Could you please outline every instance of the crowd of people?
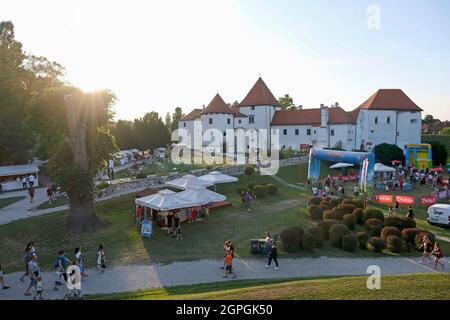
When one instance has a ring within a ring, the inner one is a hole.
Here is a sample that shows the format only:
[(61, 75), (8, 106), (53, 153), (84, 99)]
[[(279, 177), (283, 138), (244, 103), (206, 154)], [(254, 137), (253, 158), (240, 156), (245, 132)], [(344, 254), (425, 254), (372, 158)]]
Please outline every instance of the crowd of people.
[[(58, 291), (60, 286), (65, 282), (69, 291), (68, 296), (72, 297), (77, 296), (81, 297), (81, 281), (88, 276), (85, 272), (84, 263), (84, 257), (81, 247), (75, 247), (71, 259), (68, 258), (64, 250), (59, 250), (53, 265), (53, 269), (55, 273), (55, 277), (53, 286), (53, 290)], [(29, 283), (25, 291), (24, 296), (33, 296), (32, 290), (34, 287), (34, 294), (33, 299), (44, 299), (43, 293), (44, 289), (43, 282), (43, 276), (38, 258), (38, 254), (33, 242), (31, 242), (26, 245), (23, 258), (24, 266), (24, 272), (19, 279), (23, 283), (27, 277), (29, 279)], [(96, 259), (98, 272), (104, 272), (106, 265), (106, 260), (105, 256), (104, 245), (100, 244), (97, 251), (97, 255)], [(0, 283), (3, 289), (9, 289), (10, 287), (6, 285), (3, 276), (1, 264), (0, 265)], [(79, 275), (80, 281), (75, 280)]]
[[(307, 184), (312, 191), (314, 197), (322, 197), (333, 196), (342, 197), (342, 198), (346, 196), (345, 190), (344, 183), (338, 179), (333, 179), (329, 174), (325, 179), (316, 181), (315, 179), (307, 179)], [(356, 184), (353, 189), (353, 194), (357, 197), (359, 197), (359, 188)]]

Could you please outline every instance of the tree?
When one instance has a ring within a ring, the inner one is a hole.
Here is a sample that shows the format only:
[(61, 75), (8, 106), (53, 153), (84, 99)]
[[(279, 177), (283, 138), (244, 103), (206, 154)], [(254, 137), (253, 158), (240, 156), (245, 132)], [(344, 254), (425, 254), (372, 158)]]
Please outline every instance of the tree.
[(170, 136), (169, 131), (162, 120), (156, 112), (149, 112), (144, 115), (144, 117), (134, 120), (134, 126), (135, 134), (137, 145), (140, 150), (152, 149), (163, 146), (167, 145), (170, 141)]
[(172, 121), (170, 129), (170, 133), (177, 129), (178, 129), (178, 121), (184, 116), (181, 108), (180, 107), (176, 107), (178, 108), (175, 108), (175, 111), (172, 116)]
[(432, 156), (433, 166), (445, 165), (447, 161), (448, 155), (447, 149), (446, 148), (444, 144), (439, 141), (430, 141), (429, 144), (431, 144), (432, 148)]
[(116, 145), (122, 150), (132, 149), (137, 147), (137, 144), (133, 125), (133, 121), (122, 120), (118, 120), (111, 128), (111, 133), (115, 138)]
[(289, 94), (285, 94), (284, 96), (279, 98), (278, 100), (280, 104), (282, 109), (287, 110), (294, 110), (296, 109), (296, 105), (294, 103), (293, 99)]
[(450, 127), (445, 127), (447, 128), (443, 128), (440, 133), (442, 135), (450, 135)]
[(376, 161), (384, 164), (389, 166), (392, 165), (392, 161), (395, 160), (399, 160), (403, 162), (404, 163), (405, 161), (405, 157), (403, 153), (403, 150), (396, 145), (392, 144), (382, 143), (383, 144), (376, 145), (374, 149), (375, 157), (376, 157)]
[(169, 131), (171, 130), (172, 126), (172, 120), (171, 116), (169, 112), (167, 112), (165, 118), (165, 124)]
[(422, 124), (435, 124), (440, 123), (442, 122), (438, 119), (436, 119), (431, 115), (425, 115), (424, 119), (422, 120)]

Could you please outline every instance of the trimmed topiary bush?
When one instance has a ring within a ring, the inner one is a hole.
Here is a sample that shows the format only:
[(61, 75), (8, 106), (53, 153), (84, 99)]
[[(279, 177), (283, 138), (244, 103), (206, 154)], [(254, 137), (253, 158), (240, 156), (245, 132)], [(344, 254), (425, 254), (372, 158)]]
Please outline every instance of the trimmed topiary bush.
[(385, 242), (379, 237), (372, 237), (369, 239), (369, 243), (372, 248), (374, 252), (378, 252), (378, 253), (382, 252), (385, 248)]
[(330, 244), (335, 247), (340, 248), (342, 247), (342, 240), (343, 236), (349, 234), (350, 232), (349, 228), (345, 225), (340, 223), (332, 226), (329, 230), (329, 236)]
[(384, 227), (381, 231), (381, 235), (380, 236), (383, 240), (383, 241), (387, 242), (387, 238), (390, 236), (395, 236), (399, 238), (401, 238), (402, 237), (400, 229), (399, 229), (396, 227), (390, 226), (386, 226), (388, 227)]
[(325, 207), (327, 209), (325, 210), (332, 209), (335, 207), (328, 201), (326, 201), (324, 200), (320, 202), (320, 205)]
[(267, 193), (270, 195), (276, 195), (278, 192), (278, 186), (277, 186), (273, 184), (268, 184), (267, 187)]
[(349, 227), (350, 230), (354, 230), (355, 229), (356, 221), (355, 217), (351, 214), (348, 214), (344, 215), (342, 222)]
[(265, 198), (267, 194), (267, 188), (265, 186), (261, 185), (255, 185), (253, 189), (253, 192), (256, 197), (260, 199), (263, 198)]
[(365, 232), (359, 232), (355, 235), (357, 236), (359, 248), (363, 250), (367, 250), (367, 244), (369, 239), (369, 235)]
[(308, 229), (307, 232), (315, 236), (316, 244), (316, 248), (320, 248), (324, 246), (323, 245), (324, 240), (322, 230), (320, 227), (316, 225)]
[(316, 244), (316, 239), (314, 235), (310, 233), (306, 232), (307, 233), (304, 233), (302, 240), (302, 246), (304, 251), (308, 252), (312, 252), (317, 245)]
[(252, 181), (248, 183), (248, 190), (253, 191), (253, 190), (256, 185), (256, 183)]
[(353, 210), (357, 208), (357, 207), (352, 204), (341, 204), (337, 207), (340, 209), (346, 213), (344, 214), (352, 214)]
[(323, 214), (323, 220), (339, 220), (336, 217), (336, 215), (334, 211), (332, 210), (325, 210)]
[(329, 201), (331, 205), (332, 203), (333, 207), (337, 207), (343, 200), (342, 198), (336, 197), (332, 197)]
[(358, 208), (362, 208), (360, 209), (364, 208), (364, 201), (361, 199), (353, 199), (352, 202), (352, 204)]
[(252, 166), (249, 166), (245, 167), (244, 171), (245, 175), (250, 176), (255, 172), (255, 170)]
[(387, 226), (391, 226), (396, 227), (401, 230), (405, 229), (406, 228), (414, 228), (416, 227), (416, 223), (414, 219), (411, 219), (406, 217), (392, 216), (387, 216), (389, 217), (385, 217), (385, 225)]
[(141, 173), (137, 173), (136, 178), (137, 179), (142, 179), (147, 178), (147, 175), (145, 173), (139, 172)]
[(324, 206), (322, 205), (312, 205), (308, 207), (308, 213), (311, 219), (316, 221), (323, 220), (324, 212)]
[(365, 224), (364, 224), (368, 233), (371, 237), (379, 237), (383, 228), (383, 222), (378, 219), (374, 218), (373, 218), (366, 220)]
[(329, 229), (334, 225), (339, 223), (338, 221), (334, 220), (325, 220), (318, 223), (317, 226), (321, 228), (323, 237), (325, 239), (329, 239)]
[(420, 230), (416, 235), (414, 239), (414, 242), (416, 246), (416, 248), (418, 248), (422, 245), (423, 241), (423, 237), (426, 236), (429, 238), (430, 242), (434, 245), (435, 241), (435, 236), (431, 232), (424, 230)]
[(372, 208), (368, 208), (364, 211), (363, 218), (364, 222), (370, 219), (375, 218), (381, 221), (384, 221), (384, 215), (382, 211), (378, 209)]
[(363, 218), (364, 210), (360, 208), (355, 208), (352, 213), (355, 218), (355, 220), (356, 224), (363, 225), (364, 223)]
[(355, 250), (358, 245), (358, 240), (357, 236), (351, 233), (349, 234), (347, 234), (342, 237), (342, 247), (345, 251), (352, 252)]
[[(390, 252), (396, 253), (400, 253), (402, 246), (402, 241), (400, 237), (393, 235), (389, 235), (387, 238), (386, 242), (387, 248)], [(392, 228), (394, 228), (393, 226)]]
[(414, 240), (416, 235), (421, 231), (422, 231), (422, 229), (416, 228), (406, 228), (401, 231), (402, 238), (405, 242), (416, 245), (415, 244)]
[(281, 231), (280, 236), (281, 241), (283, 246), (283, 249), (286, 251), (292, 252), (300, 249), (303, 235), (298, 229), (294, 227), (290, 227)]
[(320, 202), (323, 201), (319, 198), (318, 198), (313, 197), (309, 199), (308, 202), (308, 206), (313, 205), (320, 205)]
[(402, 221), (402, 225), (401, 229), (410, 228), (415, 228), (416, 226), (416, 221), (413, 219), (406, 217), (400, 217), (401, 223)]

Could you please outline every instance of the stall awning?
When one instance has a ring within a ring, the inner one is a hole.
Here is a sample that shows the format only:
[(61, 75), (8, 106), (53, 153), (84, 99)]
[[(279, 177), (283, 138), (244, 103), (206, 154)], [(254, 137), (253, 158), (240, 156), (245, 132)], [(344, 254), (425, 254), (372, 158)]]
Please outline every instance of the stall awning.
[(216, 202), (226, 201), (226, 197), (220, 194), (207, 189), (202, 186), (195, 186), (184, 191), (177, 193), (178, 196), (182, 198), (187, 200), (191, 200), (200, 205), (204, 205)]
[(179, 178), (169, 181), (166, 182), (165, 185), (171, 187), (184, 190), (194, 186), (211, 186), (214, 184), (213, 183), (201, 180), (195, 176), (190, 174), (187, 174)]
[(35, 173), (39, 171), (39, 169), (36, 165), (32, 164), (26, 164), (28, 165), (24, 165), (4, 166), (0, 166), (0, 176), (6, 176), (23, 175), (28, 174)]
[(174, 210), (179, 209), (198, 206), (199, 204), (190, 199), (186, 199), (182, 198), (176, 193), (170, 190), (162, 190), (157, 193), (146, 197), (136, 199), (135, 203), (155, 210), (162, 211)]
[(226, 175), (218, 171), (213, 171), (209, 173), (198, 178), (201, 181), (207, 182), (215, 184), (227, 183), (236, 182), (238, 181), (238, 178), (232, 176)]

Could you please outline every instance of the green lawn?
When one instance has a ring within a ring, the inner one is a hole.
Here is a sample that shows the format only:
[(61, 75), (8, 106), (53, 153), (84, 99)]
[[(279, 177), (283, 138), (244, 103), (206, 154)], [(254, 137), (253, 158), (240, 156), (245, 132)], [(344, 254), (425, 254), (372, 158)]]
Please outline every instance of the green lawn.
[(25, 198), (26, 197), (20, 196), (19, 197), (15, 197), (5, 198), (0, 199), (0, 209), (10, 205)]
[[(308, 164), (302, 164), (290, 166), (280, 167), (277, 175), (281, 178), (287, 182), (291, 184), (302, 183), (306, 183), (307, 178), (308, 174)], [(340, 169), (330, 169), (329, 167), (330, 165), (325, 162), (321, 162), (321, 167), (320, 176), (325, 177), (328, 175), (338, 175), (345, 172)], [(349, 174), (357, 170), (353, 168), (348, 168), (346, 172)]]
[(450, 300), (450, 275), (436, 273), (432, 274), (422, 274), (391, 276), (381, 276), (381, 288), (377, 290), (369, 290), (366, 285), (368, 277), (362, 276), (296, 280), (255, 280), (233, 281), (205, 284), (171, 287), (134, 292), (103, 295), (86, 296), (85, 299), (97, 299), (146, 300), (171, 299), (202, 300), (206, 299), (219, 300), (235, 299), (242, 300), (315, 300), (415, 300)]
[(57, 200), (52, 202), (50, 205), (48, 201), (47, 201), (39, 205), (37, 208), (39, 210), (45, 209), (52, 208), (65, 205), (69, 203), (68, 200), (68, 198), (58, 198)]

